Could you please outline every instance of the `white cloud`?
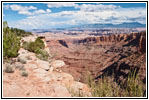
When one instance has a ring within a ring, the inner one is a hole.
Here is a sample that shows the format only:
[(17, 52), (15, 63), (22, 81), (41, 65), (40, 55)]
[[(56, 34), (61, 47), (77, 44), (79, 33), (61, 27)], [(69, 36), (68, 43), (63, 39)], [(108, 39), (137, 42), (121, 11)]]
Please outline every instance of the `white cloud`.
[(112, 10), (117, 8), (120, 8), (120, 6), (110, 5), (106, 5), (100, 4), (98, 3), (97, 5), (93, 4), (85, 4), (79, 5), (75, 3), (46, 3), (49, 8), (53, 8), (53, 7), (57, 8), (64, 7), (72, 7), (80, 9), (82, 11), (92, 11), (90, 12), (95, 11), (109, 10)]
[(17, 13), (27, 15), (32, 15), (32, 13), (28, 11), (24, 10), (22, 10)]
[(50, 9), (46, 9), (46, 10), (49, 14), (51, 11)]
[(100, 4), (96, 5), (88, 4), (82, 4), (84, 5), (80, 5), (79, 7), (81, 11), (87, 11), (91, 12), (100, 11), (109, 10), (113, 10), (117, 8), (120, 8), (120, 6), (110, 5), (104, 5)]
[(95, 5), (87, 4), (85, 5), (80, 6), (79, 5), (80, 9), (79, 11), (63, 11), (56, 13), (49, 13), (52, 11), (49, 9), (43, 10), (41, 9), (33, 11), (32, 13), (23, 11), (19, 13), (24, 14), (30, 15), (30, 16), (22, 20), (17, 21), (10, 23), (10, 26), (27, 29), (40, 28), (45, 28), (62, 27), (74, 25), (87, 24), (100, 23), (104, 24), (105, 23), (109, 23), (116, 24), (124, 22), (135, 22), (146, 23), (145, 16), (146, 18), (146, 9), (144, 8), (122, 8), (118, 6), (109, 5), (104, 7), (103, 5)]
[(9, 5), (9, 8), (14, 11), (25, 11), (38, 9), (36, 7), (32, 6), (27, 6), (15, 5)]
[(46, 5), (50, 8), (55, 7), (57, 8), (62, 7), (78, 7), (80, 5), (73, 3), (68, 3), (64, 2), (66, 3), (49, 3)]
[(39, 10), (37, 10), (32, 13), (37, 14), (45, 13), (47, 12), (41, 9)]
[(31, 13), (31, 15), (35, 15), (40, 14), (50, 13), (52, 11), (49, 9), (44, 10), (42, 9), (38, 9), (40, 10), (35, 10), (35, 11)]
[[(7, 9), (11, 9), (13, 11), (18, 11), (18, 14), (29, 15), (35, 15), (40, 14), (49, 13), (52, 11), (50, 9), (46, 9), (46, 10), (41, 9), (37, 10), (37, 7), (31, 6), (24, 6), (18, 5), (14, 4), (16, 5), (5, 5), (4, 8)], [(29, 11), (32, 10), (34, 11)]]

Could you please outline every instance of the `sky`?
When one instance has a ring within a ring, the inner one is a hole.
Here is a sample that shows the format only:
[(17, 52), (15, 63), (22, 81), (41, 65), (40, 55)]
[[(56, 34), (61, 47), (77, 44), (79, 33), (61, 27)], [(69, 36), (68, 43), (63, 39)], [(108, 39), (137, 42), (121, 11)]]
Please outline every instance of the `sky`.
[(146, 3), (96, 3), (81, 3), (61, 2), (55, 2), (57, 3), (51, 2), (46, 2), (44, 3), (3, 3), (3, 21), (7, 21), (9, 26), (11, 27), (23, 29), (27, 30), (30, 29), (40, 29), (61, 28), (68, 28), (74, 26), (88, 24), (93, 24), (97, 23), (104, 24), (108, 23), (115, 24), (119, 24), (125, 22), (138, 22), (144, 24), (146, 24)]

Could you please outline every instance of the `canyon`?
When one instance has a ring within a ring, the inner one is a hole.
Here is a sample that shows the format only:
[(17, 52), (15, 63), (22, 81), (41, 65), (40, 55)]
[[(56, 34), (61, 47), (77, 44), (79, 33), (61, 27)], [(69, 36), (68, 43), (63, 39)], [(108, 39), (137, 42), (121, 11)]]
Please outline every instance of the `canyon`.
[[(123, 34), (117, 34), (109, 35), (95, 36), (77, 37), (73, 38), (69, 37), (64, 37), (50, 38), (51, 35), (46, 35), (46, 41), (50, 50), (50, 53), (54, 55), (54, 59), (59, 59), (63, 60), (66, 64), (66, 66), (62, 68), (61, 69), (65, 72), (69, 73), (70, 74), (74, 77), (76, 81), (85, 82), (85, 80), (84, 76), (88, 75), (87, 74), (87, 71), (91, 72), (91, 74), (98, 82), (98, 79), (102, 76), (106, 74), (106, 75), (111, 76), (114, 71), (114, 76), (118, 83), (122, 80), (126, 80), (125, 79), (132, 71), (136, 70), (140, 79), (145, 83), (146, 81), (146, 32), (137, 32), (139, 33)], [(45, 34), (41, 34), (39, 35), (43, 35)]]
[[(45, 46), (44, 50), (47, 51), (51, 58), (47, 62), (40, 59), (32, 52), (30, 52), (22, 48), (18, 51), (19, 55), (15, 58), (12, 58), (10, 63), (4, 62), (3, 65), (3, 96), (6, 97), (78, 97), (82, 96), (87, 97), (92, 97), (92, 91), (86, 81), (89, 73), (93, 77), (93, 81), (97, 82), (104, 77), (109, 77), (113, 76), (118, 86), (121, 82), (125, 82), (131, 73), (135, 72), (135, 76), (137, 74), (139, 79), (143, 82), (145, 88), (146, 82), (146, 32), (137, 32), (139, 33), (121, 34), (117, 34), (97, 36), (87, 36), (89, 35), (74, 36), (63, 34), (53, 34), (51, 33), (35, 34), (28, 37), (24, 37), (21, 41), (22, 42), (26, 41), (30, 42), (35, 41), (38, 36), (43, 40)], [(6, 70), (9, 64), (14, 69), (12, 73), (7, 73)], [(25, 77), (24, 71), (28, 73)], [(81, 93), (82, 95), (76, 93)]]

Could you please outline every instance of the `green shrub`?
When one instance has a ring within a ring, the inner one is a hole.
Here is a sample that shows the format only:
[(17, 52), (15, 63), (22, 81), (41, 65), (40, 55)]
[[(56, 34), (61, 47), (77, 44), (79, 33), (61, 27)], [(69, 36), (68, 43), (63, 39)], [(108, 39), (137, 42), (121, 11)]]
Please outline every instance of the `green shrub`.
[(23, 30), (15, 28), (9, 28), (8, 25), (7, 21), (4, 21), (3, 24), (3, 55), (4, 59), (18, 56), (18, 51), (20, 47), (20, 41), (22, 36), (32, 35), (31, 34), (31, 32), (26, 32)]
[(13, 73), (14, 71), (13, 67), (9, 64), (4, 65), (6, 66), (4, 71), (7, 73)]
[(26, 49), (27, 51), (29, 44), (29, 43), (25, 41), (26, 42), (23, 42), (22, 48)]
[(8, 26), (7, 28), (4, 28), (3, 31), (3, 56), (7, 58), (14, 57), (18, 56), (18, 51), (20, 47), (20, 38), (16, 36), (17, 35), (13, 33), (9, 30)]
[(25, 77), (27, 77), (28, 76), (28, 72), (26, 71), (22, 71), (21, 75)]
[(47, 61), (49, 57), (49, 54), (45, 51), (43, 50), (45, 46), (43, 41), (39, 38), (38, 38), (34, 41), (36, 42), (31, 42), (27, 43), (29, 42), (24, 42), (23, 44), (23, 48), (31, 52), (37, 53), (36, 54), (36, 55), (39, 59), (44, 60), (46, 60)]
[(41, 49), (40, 48), (37, 52), (36, 56), (40, 59), (43, 60), (48, 61), (49, 55), (47, 52)]
[(35, 41), (35, 43), (40, 49), (44, 49), (45, 47), (44, 42), (38, 37)]
[(31, 42), (27, 43), (29, 42), (24, 42), (23, 44), (23, 48), (31, 52), (35, 52), (34, 53), (38, 54), (40, 49), (44, 49), (45, 46), (43, 41), (39, 38), (38, 38), (34, 41), (36, 42)]
[(31, 32), (25, 32), (24, 30), (15, 28), (10, 28), (11, 32), (15, 33), (16, 35), (20, 37), (24, 37), (29, 35), (33, 35), (32, 34)]

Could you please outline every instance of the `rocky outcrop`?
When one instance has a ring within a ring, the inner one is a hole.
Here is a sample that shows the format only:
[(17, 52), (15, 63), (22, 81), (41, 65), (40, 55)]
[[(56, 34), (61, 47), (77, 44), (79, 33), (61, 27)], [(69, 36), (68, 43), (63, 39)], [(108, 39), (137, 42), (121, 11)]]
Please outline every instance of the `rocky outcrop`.
[(54, 67), (54, 69), (62, 67), (65, 65), (65, 62), (61, 60), (57, 60), (53, 61), (49, 64)]
[(107, 36), (90, 37), (89, 37), (82, 39), (75, 39), (74, 38), (73, 43), (82, 44), (92, 44), (90, 43), (95, 44), (99, 44), (106, 45), (106, 42), (108, 45), (108, 43), (112, 44), (113, 43), (120, 43), (124, 44), (126, 43), (127, 45), (131, 45), (138, 46), (140, 42), (141, 43), (145, 43), (146, 32), (142, 32), (140, 33), (123, 34), (115, 34)]
[(69, 45), (74, 44), (79, 45), (83, 44), (81, 45), (98, 45), (105, 46), (115, 44), (119, 44), (125, 47), (126, 45), (126, 47), (129, 46), (136, 47), (136, 49), (140, 52), (145, 52), (146, 46), (146, 32), (142, 32), (138, 33), (124, 34), (116, 34), (105, 36), (106, 35), (100, 36), (89, 37), (78, 39), (80, 38), (76, 39), (78, 38), (61, 40), (57, 39), (59, 40), (55, 40), (49, 41), (47, 39), (48, 46), (55, 45), (60, 46), (60, 45), (65, 47), (68, 48), (69, 48)]
[(60, 44), (68, 48), (68, 47), (67, 43), (63, 40), (58, 40)]
[(143, 53), (147, 52), (146, 51), (146, 33), (144, 31), (141, 35), (139, 42), (139, 51)]
[[(61, 69), (65, 72), (70, 73), (75, 79), (76, 80), (80, 80), (82, 83), (85, 75), (86, 75), (86, 71), (89, 70), (92, 74), (95, 77), (99, 76), (105, 71), (113, 69), (113, 67), (113, 65), (117, 65), (114, 68), (116, 68), (120, 69), (115, 72), (121, 72), (121, 67), (122, 66), (123, 66), (126, 60), (132, 62), (131, 58), (132, 59), (139, 57), (138, 58), (138, 66), (141, 62), (139, 59), (143, 59), (139, 54), (143, 56), (142, 52), (145, 55), (145, 50), (146, 32), (140, 32), (140, 33), (120, 34), (116, 34), (105, 36), (98, 36), (82, 38), (65, 39), (64, 41), (68, 44), (68, 48), (62, 45), (58, 42), (56, 41), (61, 39), (53, 40), (49, 40), (48, 45), (50, 49), (52, 54), (56, 53), (58, 55), (54, 58), (63, 60), (68, 66), (69, 67), (62, 67)], [(142, 74), (141, 73), (141, 72), (145, 73), (145, 65), (140, 65), (140, 67), (138, 73)], [(128, 65), (131, 68), (127, 70), (129, 70), (134, 66), (138, 67), (136, 63), (132, 63)], [(141, 76), (140, 74), (141, 79), (145, 78), (145, 74)], [(142, 62), (142, 63), (146, 64), (146, 61), (142, 60)], [(130, 56), (133, 55), (133, 57), (130, 57), (131, 59), (129, 59), (129, 56)], [(143, 58), (146, 59), (144, 55), (144, 57)], [(121, 60), (125, 60), (125, 61), (121, 61)], [(125, 70), (122, 71), (123, 72), (125, 72)], [(134, 62), (136, 62), (135, 59)]]

